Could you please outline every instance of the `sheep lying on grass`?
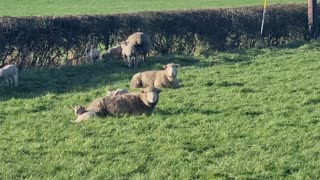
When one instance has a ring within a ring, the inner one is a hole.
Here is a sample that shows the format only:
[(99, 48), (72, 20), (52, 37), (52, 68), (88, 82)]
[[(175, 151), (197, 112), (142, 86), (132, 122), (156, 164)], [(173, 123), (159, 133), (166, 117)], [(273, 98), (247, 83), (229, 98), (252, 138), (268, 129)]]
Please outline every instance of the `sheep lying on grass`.
[(126, 89), (117, 89), (112, 91), (107, 90), (107, 96), (114, 96), (128, 93), (130, 92)]
[(18, 85), (18, 68), (14, 65), (10, 64), (12, 65), (7, 65), (0, 69), (0, 83), (4, 83), (10, 87), (13, 86), (13, 87), (17, 87)]
[(101, 116), (122, 115), (126, 114), (133, 115), (140, 115), (142, 114), (151, 115), (157, 104), (158, 103), (160, 90), (154, 87), (150, 87), (142, 89), (140, 93), (129, 93), (113, 96), (109, 96), (97, 99), (92, 102), (92, 103), (88, 105), (87, 110), (92, 112), (96, 112), (97, 114)]
[(127, 38), (126, 42), (132, 43), (136, 49), (137, 53), (138, 54), (142, 55), (142, 60), (145, 61), (146, 57), (146, 56), (150, 50), (152, 46), (152, 43), (150, 37), (142, 32), (138, 32), (134, 33)]
[(106, 53), (102, 55), (102, 59), (108, 59), (113, 57), (113, 58), (117, 57), (121, 57), (122, 55), (122, 50), (121, 45), (116, 45), (116, 46), (109, 48)]
[(94, 117), (97, 117), (97, 114), (96, 113), (91, 111), (87, 111), (83, 106), (76, 106), (72, 107), (76, 116), (77, 116), (77, 119), (75, 120), (70, 121), (72, 122), (76, 122), (76, 123), (84, 121)]
[(133, 88), (148, 87), (153, 86), (159, 88), (175, 88), (179, 87), (179, 81), (177, 78), (177, 68), (181, 65), (172, 63), (163, 66), (164, 70), (158, 71), (147, 71), (138, 73), (133, 76), (131, 82), (130, 87)]
[(124, 60), (125, 63), (129, 68), (133, 66), (135, 67), (137, 66), (136, 55), (136, 50), (134, 46), (134, 44), (127, 42), (122, 42), (121, 45), (122, 52), (122, 56)]

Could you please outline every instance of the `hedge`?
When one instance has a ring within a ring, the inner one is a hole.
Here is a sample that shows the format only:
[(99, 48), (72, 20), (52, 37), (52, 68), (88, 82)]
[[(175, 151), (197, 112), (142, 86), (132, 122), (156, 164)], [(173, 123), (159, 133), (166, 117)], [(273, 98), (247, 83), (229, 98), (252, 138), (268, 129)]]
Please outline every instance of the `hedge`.
[[(0, 17), (0, 65), (8, 63), (14, 63), (18, 64), (19, 69), (29, 69), (53, 66), (59, 66), (81, 61), (81, 57), (85, 55), (89, 44), (96, 43), (107, 49), (109, 47), (125, 39), (131, 33), (137, 31), (142, 31), (150, 35), (153, 42), (153, 49), (152, 53), (155, 55), (161, 55), (169, 53), (184, 54), (192, 54), (200, 44), (207, 44), (211, 49), (222, 50), (233, 48), (252, 47), (255, 43), (259, 34), (263, 9), (260, 7), (242, 7), (244, 8), (226, 9), (214, 9), (194, 10), (151, 12), (147, 12), (124, 14), (105, 15), (85, 16), (41, 17)], [(302, 4), (290, 4), (288, 5), (274, 5), (269, 7), (267, 14), (263, 39), (267, 45), (278, 45), (294, 39), (307, 37), (307, 6)]]

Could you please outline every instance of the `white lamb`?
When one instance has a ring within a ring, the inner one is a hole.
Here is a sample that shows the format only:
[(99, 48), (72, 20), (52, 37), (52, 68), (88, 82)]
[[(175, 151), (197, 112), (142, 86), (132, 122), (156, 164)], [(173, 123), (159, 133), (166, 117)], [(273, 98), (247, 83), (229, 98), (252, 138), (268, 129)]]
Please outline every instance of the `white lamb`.
[(102, 59), (105, 59), (106, 60), (110, 58), (115, 58), (120, 57), (122, 56), (122, 52), (121, 45), (118, 45), (114, 46), (108, 49), (106, 53), (102, 55)]
[(82, 106), (73, 106), (75, 107), (70, 107), (74, 110), (74, 114), (78, 117), (77, 118), (76, 120), (72, 120), (69, 122), (74, 122), (76, 123), (80, 122), (85, 121), (91, 118), (99, 116), (94, 112), (90, 111), (88, 111)]
[(117, 89), (115, 90), (110, 90), (112, 91), (108, 90), (107, 91), (107, 96), (114, 96), (128, 93), (130, 92), (126, 89)]
[(121, 44), (122, 54), (123, 59), (125, 63), (129, 68), (133, 66), (136, 67), (137, 67), (136, 55), (136, 53), (137, 55), (136, 50), (133, 43), (126, 42), (122, 42)]
[(90, 49), (90, 50), (87, 54), (87, 61), (90, 63), (96, 63), (96, 61), (100, 58), (100, 54), (96, 47), (91, 46)]
[(9, 87), (14, 86), (12, 87), (17, 87), (18, 85), (18, 69), (15, 65), (9, 64), (11, 65), (7, 65), (0, 69), (0, 82), (3, 83), (8, 84)]

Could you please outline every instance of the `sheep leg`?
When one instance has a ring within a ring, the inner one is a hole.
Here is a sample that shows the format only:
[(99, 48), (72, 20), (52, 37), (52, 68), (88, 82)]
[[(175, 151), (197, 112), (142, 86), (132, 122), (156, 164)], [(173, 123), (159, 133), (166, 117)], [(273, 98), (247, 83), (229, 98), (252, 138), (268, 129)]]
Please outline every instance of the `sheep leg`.
[(134, 68), (137, 68), (138, 66), (138, 62), (136, 58), (137, 57), (133, 57)]
[(6, 83), (8, 87), (12, 87), (13, 85), (13, 81), (12, 76), (10, 76), (6, 79)]
[(128, 56), (127, 55), (128, 68), (131, 68), (132, 64), (132, 61), (130, 57)]
[(16, 74), (17, 75), (13, 75), (13, 86), (16, 87), (18, 86), (18, 75)]

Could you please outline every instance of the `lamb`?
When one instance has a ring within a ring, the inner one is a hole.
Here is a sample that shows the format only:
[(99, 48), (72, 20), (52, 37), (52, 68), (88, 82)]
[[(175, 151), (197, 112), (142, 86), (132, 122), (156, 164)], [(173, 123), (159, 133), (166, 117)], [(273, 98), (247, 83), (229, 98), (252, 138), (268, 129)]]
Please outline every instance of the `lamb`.
[(107, 59), (113, 57), (121, 57), (122, 55), (122, 50), (121, 45), (116, 45), (116, 46), (109, 48), (106, 53), (102, 55), (103, 60), (104, 59)]
[(107, 90), (107, 96), (114, 96), (124, 94), (129, 93), (127, 89), (118, 89), (111, 91)]
[(140, 93), (128, 93), (120, 95), (103, 97), (95, 100), (85, 108), (89, 111), (95, 112), (100, 116), (124, 115), (126, 114), (131, 115), (143, 115), (141, 114), (151, 115), (155, 108), (159, 100), (159, 96), (160, 90), (154, 87), (150, 87), (142, 89)]
[(100, 58), (100, 54), (96, 47), (91, 46), (90, 49), (90, 50), (87, 54), (87, 61), (90, 63), (95, 63), (97, 60), (98, 59)]
[(147, 71), (138, 73), (133, 76), (131, 82), (130, 87), (132, 88), (136, 88), (153, 86), (159, 88), (178, 88), (179, 86), (179, 81), (177, 78), (177, 68), (181, 65), (172, 63), (163, 66), (164, 70), (158, 71)]
[(121, 45), (122, 52), (122, 56), (124, 60), (125, 63), (129, 68), (133, 66), (136, 67), (137, 67), (136, 54), (136, 50), (134, 46), (134, 44), (127, 42), (122, 42)]
[(7, 65), (0, 69), (0, 82), (4, 82), (4, 83), (8, 84), (9, 88), (11, 86), (17, 87), (18, 85), (18, 69), (15, 65), (11, 64), (9, 65)]
[(72, 120), (71, 122), (75, 122), (76, 123), (84, 121), (94, 117), (97, 117), (97, 114), (96, 113), (91, 111), (87, 111), (83, 106), (76, 106), (72, 107), (76, 116), (77, 116), (77, 119), (76, 120)]
[(146, 57), (146, 56), (150, 50), (152, 46), (152, 43), (150, 37), (142, 32), (137, 32), (132, 34), (127, 38), (126, 42), (132, 43), (135, 47), (138, 55), (139, 54), (142, 55), (142, 60), (145, 61)]

